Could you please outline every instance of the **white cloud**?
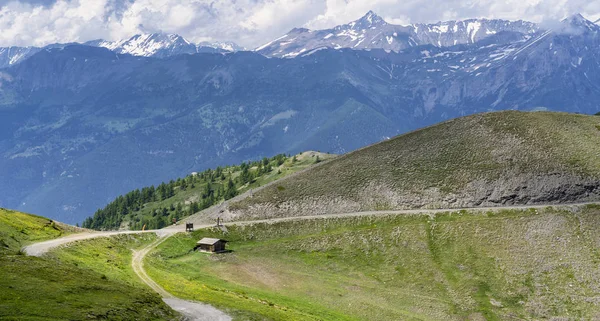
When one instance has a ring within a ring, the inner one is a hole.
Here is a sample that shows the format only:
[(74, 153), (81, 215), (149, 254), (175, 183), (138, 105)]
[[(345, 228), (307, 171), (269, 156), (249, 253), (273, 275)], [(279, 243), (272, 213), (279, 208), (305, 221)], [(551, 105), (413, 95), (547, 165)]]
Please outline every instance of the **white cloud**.
[(129, 37), (137, 33), (158, 32), (178, 33), (192, 41), (215, 40), (230, 40), (251, 48), (278, 37), (294, 27), (324, 28), (358, 19), (369, 10), (373, 10), (389, 22), (400, 24), (480, 17), (490, 18), (521, 19), (538, 22), (559, 19), (579, 11), (592, 20), (600, 19), (600, 1), (577, 0), (431, 0), (272, 0), (56, 0), (50, 3), (40, 0), (0, 0), (0, 46), (17, 45), (35, 45), (40, 46), (55, 42), (80, 42), (100, 38), (115, 40)]

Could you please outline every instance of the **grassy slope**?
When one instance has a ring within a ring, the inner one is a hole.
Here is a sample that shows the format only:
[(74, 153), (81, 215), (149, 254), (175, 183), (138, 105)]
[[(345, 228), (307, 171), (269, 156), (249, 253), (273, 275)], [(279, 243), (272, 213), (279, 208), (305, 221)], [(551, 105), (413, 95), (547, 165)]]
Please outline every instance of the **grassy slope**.
[[(279, 223), (230, 228), (228, 233), (204, 230), (186, 235), (178, 235), (166, 241), (145, 263), (152, 278), (176, 295), (207, 302), (224, 309), (230, 308), (249, 311), (239, 319), (306, 320), (498, 320), (518, 319), (535, 320), (557, 317), (562, 320), (588, 320), (600, 317), (599, 299), (600, 279), (600, 207), (589, 207), (573, 210), (538, 210), (479, 213), (458, 212), (434, 215), (333, 219)], [(202, 236), (224, 237), (229, 240), (232, 253), (217, 255), (189, 252), (195, 242)]]
[[(293, 157), (289, 158), (279, 167), (274, 167), (272, 172), (264, 174), (251, 183), (243, 186), (239, 187), (238, 192), (240, 194), (250, 189), (254, 189), (312, 166), (315, 163), (317, 155), (323, 161), (331, 159), (338, 155), (315, 152), (305, 152), (297, 155), (297, 161), (292, 161)], [(176, 194), (172, 197), (165, 200), (146, 203), (143, 208), (128, 215), (130, 218), (134, 216), (138, 222), (144, 219), (150, 219), (154, 216), (152, 214), (156, 209), (165, 208), (170, 208), (172, 204), (175, 208), (180, 203), (186, 210), (189, 202), (201, 200), (200, 196), (205, 188), (207, 183), (198, 184), (193, 188), (189, 188), (185, 190), (176, 190)], [(217, 188), (227, 183), (227, 181), (211, 183), (212, 188)], [(142, 225), (132, 226), (128, 222), (123, 225), (131, 229), (141, 229)], [(233, 179), (237, 178), (240, 174), (240, 170), (236, 168), (231, 174)], [(257, 168), (251, 168), (252, 172)]]
[[(90, 264), (85, 264), (85, 259), (66, 261), (59, 260), (57, 255), (41, 258), (24, 256), (20, 254), (21, 247), (30, 243), (59, 237), (69, 232), (68, 227), (45, 218), (8, 210), (0, 209), (0, 239), (5, 241), (1, 242), (0, 263), (0, 320), (73, 320), (96, 319), (129, 320), (141, 318), (146, 320), (167, 320), (176, 318), (172, 311), (167, 307), (157, 295), (140, 286), (135, 286), (115, 272), (97, 260), (111, 253), (96, 249), (97, 253), (91, 253), (96, 261), (89, 260)], [(65, 249), (58, 252), (70, 253), (74, 249)]]
[(16, 253), (24, 246), (31, 243), (52, 239), (77, 231), (77, 228), (72, 227), (58, 223), (46, 218), (5, 209), (0, 208), (0, 254)]
[(264, 213), (274, 216), (296, 215), (309, 212), (324, 213), (413, 208), (418, 207), (443, 208), (501, 204), (545, 203), (551, 201), (569, 201), (586, 200), (589, 184), (598, 187), (600, 179), (600, 117), (546, 112), (527, 113), (514, 111), (506, 111), (465, 117), (406, 134), (345, 155), (316, 168), (266, 189), (245, 200), (230, 205), (230, 210), (242, 216), (265, 217)]
[(50, 252), (48, 256), (64, 262), (95, 271), (105, 276), (111, 280), (117, 280), (127, 284), (145, 289), (148, 289), (146, 284), (142, 282), (133, 270), (131, 266), (132, 258), (132, 249), (138, 250), (152, 242), (158, 237), (153, 233), (121, 235), (109, 237), (93, 239), (77, 242), (66, 247), (59, 248)]

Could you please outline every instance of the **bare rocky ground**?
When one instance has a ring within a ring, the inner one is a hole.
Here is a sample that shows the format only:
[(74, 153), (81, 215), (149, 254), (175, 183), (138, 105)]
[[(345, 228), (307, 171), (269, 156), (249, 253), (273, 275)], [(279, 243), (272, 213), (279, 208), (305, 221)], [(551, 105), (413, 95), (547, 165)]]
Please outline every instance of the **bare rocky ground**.
[[(493, 182), (487, 182), (483, 180), (474, 181), (468, 184), (467, 188), (459, 193), (444, 193), (438, 188), (429, 188), (420, 193), (413, 193), (406, 191), (399, 191), (381, 184), (370, 184), (354, 197), (308, 197), (277, 202), (254, 203), (241, 210), (228, 208), (229, 203), (222, 204), (218, 210), (214, 209), (198, 215), (200, 217), (213, 218), (218, 215), (223, 219), (234, 221), (241, 220), (261, 219), (302, 216), (306, 213), (317, 215), (358, 212), (375, 210), (388, 211), (396, 211), (420, 209), (426, 210), (437, 209), (459, 209), (485, 207), (526, 206), (543, 204), (547, 205), (591, 202), (600, 199), (600, 181), (596, 179), (577, 177), (573, 175), (555, 174), (550, 175), (531, 177), (524, 175), (518, 175)], [(194, 216), (189, 219), (200, 222)]]

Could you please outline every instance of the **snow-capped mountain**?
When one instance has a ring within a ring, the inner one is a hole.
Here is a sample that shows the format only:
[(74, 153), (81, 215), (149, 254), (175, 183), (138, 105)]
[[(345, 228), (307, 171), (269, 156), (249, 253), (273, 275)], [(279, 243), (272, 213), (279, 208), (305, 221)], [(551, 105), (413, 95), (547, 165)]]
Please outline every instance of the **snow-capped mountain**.
[(561, 26), (559, 27), (560, 31), (568, 33), (571, 32), (579, 33), (584, 32), (586, 33), (591, 32), (598, 32), (598, 25), (588, 20), (580, 14), (575, 14), (568, 17), (563, 20)]
[(95, 40), (85, 43), (85, 45), (103, 47), (115, 52), (123, 54), (130, 54), (135, 56), (154, 57), (162, 58), (182, 54), (192, 54), (201, 52), (220, 53), (239, 51), (245, 49), (231, 42), (203, 42), (196, 45), (181, 36), (174, 34), (152, 33), (154, 34), (146, 34), (136, 35), (126, 40), (116, 41)]
[[(183, 54), (206, 53), (226, 53), (246, 50), (246, 49), (232, 42), (202, 42), (198, 44), (192, 43), (181, 36), (174, 34), (153, 33), (136, 35), (128, 39), (117, 41), (108, 41), (100, 39), (86, 42), (82, 45), (97, 47), (103, 47), (120, 54), (128, 54), (136, 56), (153, 57), (163, 58)], [(19, 63), (44, 49), (62, 48), (68, 45), (73, 45), (78, 43), (70, 43), (66, 44), (53, 44), (43, 47), (0, 47), (0, 68), (5, 68)]]
[(214, 42), (210, 42), (204, 41), (206, 42), (201, 42), (197, 44), (198, 48), (204, 47), (218, 49), (216, 50), (221, 50), (227, 52), (245, 51), (248, 50), (244, 47), (240, 46), (233, 42), (222, 42), (218, 41)]
[(126, 40), (116, 41), (110, 41), (98, 40), (85, 43), (87, 45), (102, 47), (121, 54), (130, 54), (135, 56), (156, 57), (166, 57), (181, 54), (192, 54), (197, 52), (197, 46), (191, 43), (179, 35), (171, 34), (153, 33), (155, 34), (146, 34), (136, 35)]
[(43, 47), (33, 47), (35, 46), (21, 47), (14, 46), (8, 47), (0, 47), (0, 68), (4, 68), (12, 66), (21, 63), (35, 54), (45, 49), (62, 48), (69, 45), (73, 45), (73, 43), (69, 43), (63, 44), (58, 43), (56, 44), (51, 44), (42, 48)]
[(17, 47), (13, 46), (9, 47), (0, 48), (0, 68), (7, 67), (18, 63), (28, 58), (42, 49), (38, 47)]
[(311, 30), (303, 28), (295, 28), (285, 35), (256, 49), (256, 51), (266, 56), (290, 58), (320, 48), (384, 49), (398, 52), (406, 48), (423, 45), (431, 45), (439, 47), (444, 47), (462, 44), (474, 43), (494, 34), (501, 33), (511, 34), (515, 37), (524, 38), (537, 32), (539, 28), (536, 24), (524, 21), (516, 21), (477, 19), (441, 22), (434, 24), (416, 24), (405, 26), (389, 24), (370, 10), (365, 16), (351, 23), (324, 30)]

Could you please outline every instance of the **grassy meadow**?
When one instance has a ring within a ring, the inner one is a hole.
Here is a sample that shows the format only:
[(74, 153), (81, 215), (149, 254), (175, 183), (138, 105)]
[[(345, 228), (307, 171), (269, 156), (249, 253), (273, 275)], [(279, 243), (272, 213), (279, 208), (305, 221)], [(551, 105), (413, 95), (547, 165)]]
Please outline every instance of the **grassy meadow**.
[(63, 248), (41, 258), (26, 256), (20, 251), (22, 247), (31, 243), (56, 238), (78, 230), (42, 217), (3, 209), (0, 210), (0, 320), (159, 320), (176, 320), (177, 316), (169, 307), (164, 304), (159, 296), (141, 285), (131, 271), (130, 248), (140, 246), (152, 240), (147, 236), (127, 237), (80, 242), (71, 247)]
[[(179, 234), (169, 239), (146, 259), (146, 268), (152, 278), (176, 296), (210, 303), (243, 320), (538, 320), (542, 319), (571, 320), (591, 320), (600, 317), (600, 207), (588, 206), (560, 209), (507, 210), (496, 212), (449, 212), (444, 214), (326, 219), (231, 227), (225, 232), (216, 229), (200, 230), (190, 234)], [(226, 238), (232, 253), (214, 255), (190, 251), (196, 241), (207, 236)]]

